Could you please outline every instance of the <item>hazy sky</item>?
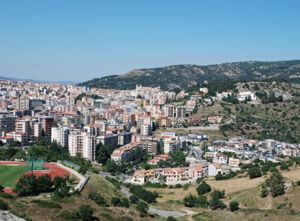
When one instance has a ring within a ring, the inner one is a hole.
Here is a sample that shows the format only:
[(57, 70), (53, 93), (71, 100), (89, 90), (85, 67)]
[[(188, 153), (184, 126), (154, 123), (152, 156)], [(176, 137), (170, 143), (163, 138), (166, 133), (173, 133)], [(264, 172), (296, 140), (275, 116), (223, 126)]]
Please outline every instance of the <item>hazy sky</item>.
[(246, 60), (277, 60), (300, 59), (300, 1), (296, 0), (203, 0), (125, 0), (113, 1), (85, 0), (0, 0), (0, 75), (4, 76), (45, 80), (62, 80), (81, 81), (112, 74), (120, 74), (125, 73), (132, 69), (163, 66), (174, 64), (207, 64)]

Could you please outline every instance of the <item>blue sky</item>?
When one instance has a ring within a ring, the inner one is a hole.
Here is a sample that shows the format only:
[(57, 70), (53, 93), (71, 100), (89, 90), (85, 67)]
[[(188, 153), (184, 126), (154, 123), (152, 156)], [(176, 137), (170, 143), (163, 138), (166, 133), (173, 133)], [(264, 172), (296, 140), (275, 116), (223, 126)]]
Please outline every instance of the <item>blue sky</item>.
[(197, 64), (202, 65), (234, 61), (255, 60), (279, 60), (300, 59), (300, 1), (296, 0), (194, 0), (125, 0), (109, 0), (105, 1), (97, 0), (0, 0), (0, 76), (57, 81), (62, 80), (81, 81), (112, 74), (121, 74), (133, 69), (163, 66), (175, 64)]

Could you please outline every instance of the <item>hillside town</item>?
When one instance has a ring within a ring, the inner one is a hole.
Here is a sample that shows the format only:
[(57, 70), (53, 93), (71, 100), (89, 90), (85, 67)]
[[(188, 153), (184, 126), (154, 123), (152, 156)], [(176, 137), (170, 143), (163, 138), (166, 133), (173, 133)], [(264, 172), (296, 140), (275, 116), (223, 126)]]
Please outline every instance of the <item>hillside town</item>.
[[(162, 130), (181, 127), (186, 128), (192, 120), (200, 99), (204, 102), (221, 99), (230, 96), (229, 92), (217, 93), (215, 97), (203, 97), (209, 92), (207, 88), (201, 88), (191, 96), (185, 91), (175, 92), (162, 91), (158, 88), (136, 86), (136, 90), (118, 90), (89, 88), (72, 85), (51, 84), (21, 81), (12, 81), (2, 80), (0, 89), (1, 99), (0, 127), (1, 133), (0, 141), (2, 145), (18, 145), (24, 147), (33, 144), (42, 137), (67, 149), (71, 156), (79, 156), (88, 161), (96, 163), (97, 151), (99, 144), (112, 150), (110, 158), (117, 164), (125, 164), (132, 163), (138, 165), (142, 158), (146, 158), (150, 169), (141, 169), (137, 166), (131, 178), (126, 181), (133, 184), (162, 183), (169, 185), (190, 183), (205, 177), (213, 177), (219, 174), (226, 175), (232, 171), (236, 172), (240, 170), (240, 166), (252, 163), (257, 159), (264, 161), (281, 162), (286, 157), (298, 157), (300, 146), (296, 144), (292, 144), (269, 139), (263, 140), (253, 140), (241, 137), (233, 138), (226, 140), (210, 140), (206, 134), (194, 134), (182, 135)], [(161, 162), (168, 162), (172, 160), (172, 152), (183, 151), (185, 158), (186, 165), (168, 167), (168, 164), (161, 168)], [(250, 101), (257, 102), (257, 98), (254, 92), (248, 91), (241, 91), (236, 98), (240, 101)], [(222, 120), (222, 116), (216, 116), (207, 117), (208, 125), (218, 125)], [(184, 103), (180, 102), (184, 98)]]

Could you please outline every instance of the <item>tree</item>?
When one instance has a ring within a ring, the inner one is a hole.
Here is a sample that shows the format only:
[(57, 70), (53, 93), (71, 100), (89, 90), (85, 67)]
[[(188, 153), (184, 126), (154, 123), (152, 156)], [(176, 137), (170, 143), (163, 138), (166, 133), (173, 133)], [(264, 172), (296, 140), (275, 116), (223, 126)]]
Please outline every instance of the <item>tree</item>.
[(146, 215), (148, 212), (149, 208), (148, 204), (142, 201), (138, 203), (136, 207), (136, 209), (139, 213), (140, 212), (141, 215)]
[(171, 152), (170, 154), (172, 162), (172, 166), (175, 167), (184, 166), (188, 165), (186, 163), (186, 157), (183, 151), (179, 150), (177, 151)]
[(5, 202), (1, 200), (0, 201), (0, 210), (8, 210), (9, 208), (8, 204)]
[(88, 167), (86, 165), (82, 165), (79, 169), (79, 173), (84, 174), (86, 174), (87, 170), (88, 172)]
[(262, 176), (262, 174), (260, 168), (257, 166), (253, 166), (255, 167), (250, 167), (248, 170), (248, 174), (251, 179), (256, 178)]
[(127, 198), (123, 198), (121, 201), (121, 202), (120, 206), (124, 207), (129, 208), (130, 204), (128, 199)]
[(211, 186), (209, 185), (204, 181), (196, 188), (198, 189), (196, 189), (199, 195), (206, 194), (210, 192), (211, 190)]
[(190, 194), (189, 195), (185, 197), (183, 201), (184, 201), (184, 205), (188, 207), (196, 207), (198, 203), (197, 198), (197, 197)]
[(235, 201), (231, 201), (233, 202), (230, 202), (229, 207), (230, 211), (233, 211), (231, 212), (239, 210), (239, 203)]
[(207, 198), (207, 196), (205, 195), (199, 195), (197, 199), (197, 203), (199, 207), (203, 208), (207, 208), (209, 204)]
[(141, 199), (147, 202), (148, 203), (153, 203), (155, 202), (157, 197), (158, 197), (158, 193), (145, 190), (142, 186), (140, 186), (134, 185), (136, 186), (131, 186), (129, 190), (132, 194)]
[(263, 198), (267, 196), (268, 196), (269, 192), (265, 184), (263, 184), (261, 188), (260, 196)]
[(269, 179), (266, 180), (266, 184), (269, 188), (272, 195), (274, 197), (281, 195), (283, 195), (285, 192), (284, 180), (282, 176), (278, 170), (274, 168)]
[(93, 208), (91, 206), (87, 205), (83, 205), (81, 206), (80, 207), (78, 213), (79, 217), (84, 221), (88, 221), (92, 220), (93, 212)]
[(69, 196), (70, 190), (70, 186), (67, 185), (67, 180), (63, 178), (56, 177), (54, 181), (54, 189), (55, 187), (54, 193), (53, 193), (55, 197), (63, 198)]
[(52, 186), (53, 186), (53, 183), (50, 176), (47, 174), (42, 176), (37, 179), (36, 191), (41, 192), (48, 192), (50, 191)]
[(120, 198), (118, 197), (112, 197), (111, 202), (113, 206), (120, 206), (121, 202)]
[(167, 217), (167, 220), (165, 221), (177, 221), (177, 219), (171, 216)]
[(18, 181), (16, 185), (15, 190), (18, 194), (18, 195), (23, 196), (34, 194), (33, 193), (36, 186), (37, 180), (35, 176), (29, 175), (23, 175)]
[(215, 196), (211, 198), (210, 205), (211, 209), (215, 210), (216, 209), (221, 208), (219, 209), (224, 209), (226, 206), (220, 199)]
[(139, 198), (133, 195), (132, 194), (129, 198), (130, 202), (134, 204), (137, 204), (139, 202)]
[(119, 171), (119, 167), (118, 166), (113, 160), (109, 159), (108, 159), (106, 163), (106, 171), (111, 173), (115, 173)]
[(103, 165), (106, 165), (107, 160), (110, 158), (110, 154), (108, 148), (104, 147), (104, 146), (101, 142), (97, 147), (97, 149), (96, 160)]
[(211, 194), (211, 198), (210, 205), (211, 209), (215, 210), (216, 209), (221, 208), (219, 209), (223, 209), (227, 206), (220, 200), (220, 198), (224, 198), (225, 194), (225, 192), (223, 191), (213, 191)]
[(89, 198), (93, 200), (98, 206), (106, 207), (108, 206), (105, 199), (99, 194), (96, 192), (92, 192), (89, 194)]

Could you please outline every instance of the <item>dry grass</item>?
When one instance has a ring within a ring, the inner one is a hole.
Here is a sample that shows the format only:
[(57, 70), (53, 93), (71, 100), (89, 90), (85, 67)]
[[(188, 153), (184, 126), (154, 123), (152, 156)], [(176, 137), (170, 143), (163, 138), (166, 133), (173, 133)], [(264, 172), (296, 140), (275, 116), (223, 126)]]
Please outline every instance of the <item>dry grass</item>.
[(193, 220), (198, 221), (299, 221), (299, 216), (286, 213), (281, 213), (274, 210), (263, 211), (257, 210), (244, 211), (236, 212), (235, 213), (224, 210), (215, 210), (217, 211), (205, 212), (203, 213), (193, 217)]
[(236, 192), (239, 192), (248, 189), (256, 187), (263, 183), (265, 178), (263, 177), (256, 178), (254, 179), (250, 179), (247, 177), (242, 177), (244, 178), (239, 178), (226, 180), (218, 181), (214, 180), (208, 181), (206, 182), (214, 188), (214, 189), (225, 190), (226, 193), (228, 194)]
[(293, 181), (297, 181), (300, 180), (300, 168), (292, 168), (290, 171), (282, 172), (283, 177), (284, 177)]

